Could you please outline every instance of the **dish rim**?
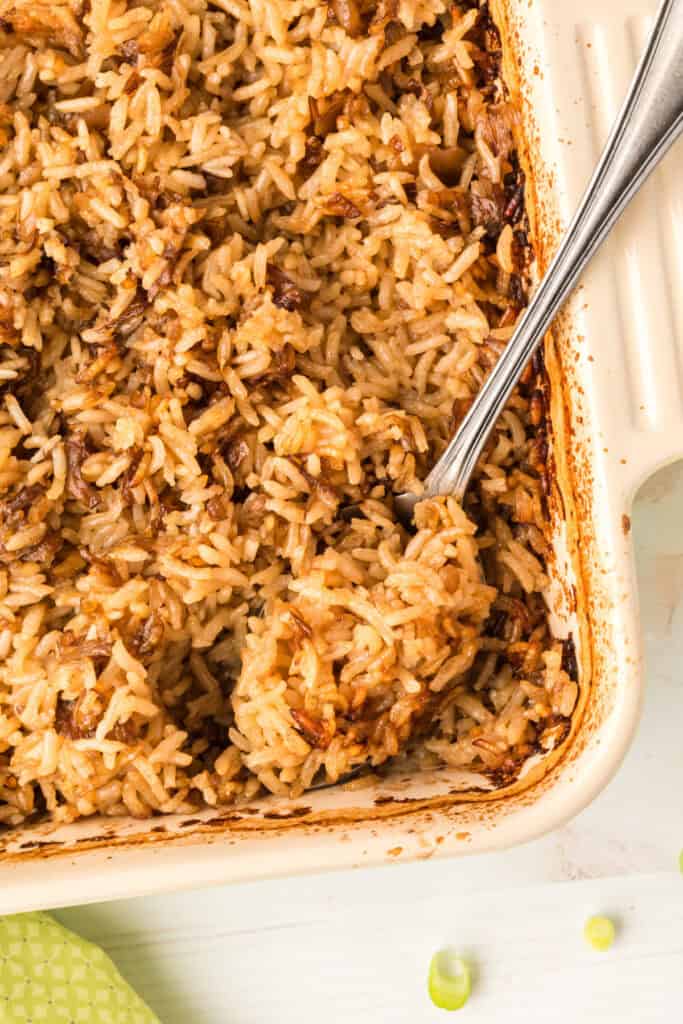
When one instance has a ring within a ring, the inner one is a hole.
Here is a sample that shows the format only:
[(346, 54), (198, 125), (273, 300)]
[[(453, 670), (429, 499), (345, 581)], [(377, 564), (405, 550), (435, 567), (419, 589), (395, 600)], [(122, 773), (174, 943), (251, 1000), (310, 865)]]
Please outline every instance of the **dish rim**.
[[(584, 396), (576, 359), (577, 329), (572, 313), (564, 314), (546, 341), (546, 366), (550, 381), (552, 438), (557, 484), (554, 513), (563, 515), (566, 551), (575, 571), (573, 601), (577, 627), (581, 699), (565, 741), (541, 763), (512, 784), (492, 792), (441, 791), (458, 774), (443, 768), (433, 782), (423, 776), (418, 782), (436, 787), (431, 796), (397, 796), (405, 779), (381, 780), (373, 790), (373, 805), (357, 806), (368, 793), (364, 790), (304, 795), (275, 812), (269, 800), (256, 802), (270, 808), (270, 818), (258, 817), (249, 806), (138, 822), (91, 819), (61, 828), (46, 824), (16, 830), (0, 841), (0, 911), (25, 909), (149, 892), (195, 884), (254, 878), (425, 857), (451, 855), (497, 849), (534, 838), (567, 820), (589, 803), (611, 777), (628, 748), (638, 716), (642, 691), (631, 537), (621, 537), (619, 580), (628, 593), (620, 608), (621, 630), (632, 634), (630, 662), (617, 666), (609, 663), (611, 625), (605, 621), (604, 608), (614, 606), (615, 584), (598, 580), (593, 507), (601, 489), (591, 466), (590, 444), (576, 430), (577, 417), (584, 415)], [(542, 273), (557, 238), (559, 219), (553, 178), (541, 152), (537, 76), (532, 71), (530, 16), (521, 0), (492, 0), (491, 9), (504, 41), (505, 79), (520, 107), (523, 125), (517, 140), (528, 183), (527, 204), (538, 267)], [(637, 482), (632, 470), (609, 482), (620, 507), (628, 508)], [(38, 879), (39, 863), (49, 865)], [(189, 868), (202, 870), (198, 880)]]

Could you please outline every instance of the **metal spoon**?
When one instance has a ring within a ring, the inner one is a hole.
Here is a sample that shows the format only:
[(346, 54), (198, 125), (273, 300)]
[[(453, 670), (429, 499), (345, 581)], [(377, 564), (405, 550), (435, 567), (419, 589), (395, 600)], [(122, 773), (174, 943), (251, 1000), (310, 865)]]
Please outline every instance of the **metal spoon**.
[[(664, 0), (642, 57), (617, 120), (581, 202), (556, 255), (511, 338), (451, 442), (426, 479), (422, 496), (406, 492), (395, 497), (396, 514), (409, 525), (416, 503), (426, 497), (450, 494), (462, 500), (475, 464), (496, 421), (536, 347), (540, 344), (551, 322), (584, 269), (635, 194), (683, 130), (683, 0)], [(344, 783), (373, 770), (367, 765), (359, 765), (332, 784), (322, 780), (309, 788), (320, 789)], [(349, 506), (350, 515), (358, 506)]]
[(683, 0), (664, 0), (621, 110), (588, 187), (557, 252), (514, 333), (472, 405), (461, 426), (424, 482), (424, 494), (403, 493), (394, 498), (398, 517), (409, 523), (416, 503), (427, 496), (452, 495), (462, 500), (477, 460), (494, 425), (529, 360), (576, 281), (627, 205), (683, 130)]

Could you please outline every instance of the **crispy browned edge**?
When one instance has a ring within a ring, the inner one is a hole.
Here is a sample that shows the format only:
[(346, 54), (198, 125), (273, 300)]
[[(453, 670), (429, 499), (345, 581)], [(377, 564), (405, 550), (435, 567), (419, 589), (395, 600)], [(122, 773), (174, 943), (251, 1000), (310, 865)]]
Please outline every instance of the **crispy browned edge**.
[[(552, 461), (552, 485), (549, 498), (550, 517), (560, 517), (565, 523), (568, 556), (575, 572), (574, 587), (566, 595), (569, 608), (577, 612), (580, 696), (565, 739), (521, 778), (492, 791), (476, 790), (453, 791), (445, 796), (422, 798), (399, 797), (368, 808), (316, 811), (303, 807), (295, 808), (290, 816), (245, 817), (245, 809), (236, 808), (208, 821), (191, 818), (180, 824), (180, 831), (167, 831), (159, 818), (152, 829), (132, 836), (118, 836), (107, 827), (102, 835), (64, 843), (41, 837), (26, 843), (20, 852), (3, 853), (4, 843), (0, 840), (0, 860), (4, 863), (56, 856), (94, 849), (118, 849), (196, 840), (208, 835), (270, 834), (277, 832), (360, 827), (390, 819), (432, 819), (432, 815), (479, 805), (477, 813), (493, 826), (498, 812), (534, 802), (548, 789), (563, 763), (576, 757), (585, 743), (576, 741), (593, 691), (592, 680), (594, 641), (580, 540), (585, 524), (576, 507), (586, 507), (578, 492), (588, 482), (580, 479), (575, 460), (567, 455), (577, 438), (572, 438), (567, 391), (562, 382), (568, 380), (562, 365), (563, 342), (570, 337), (571, 323), (561, 320), (545, 338), (544, 351), (550, 411), (548, 426)], [(512, 102), (521, 113), (521, 123), (515, 127), (515, 141), (520, 162), (526, 177), (525, 203), (538, 277), (543, 275), (556, 248), (559, 231), (556, 217), (537, 184), (550, 173), (542, 165), (538, 141), (538, 128), (529, 97), (527, 76), (533, 72), (522, 62), (523, 34), (509, 0), (488, 0), (491, 14), (500, 31), (503, 54), (503, 74)]]

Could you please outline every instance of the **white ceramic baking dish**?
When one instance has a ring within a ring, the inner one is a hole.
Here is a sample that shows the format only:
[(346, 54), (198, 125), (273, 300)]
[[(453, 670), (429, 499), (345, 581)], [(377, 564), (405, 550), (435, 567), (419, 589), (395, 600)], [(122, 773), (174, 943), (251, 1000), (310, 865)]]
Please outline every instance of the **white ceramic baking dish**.
[[(152, 820), (89, 820), (53, 831), (44, 824), (6, 834), (0, 844), (0, 912), (84, 902), (203, 884), (489, 850), (528, 840), (557, 826), (591, 801), (619, 766), (636, 726), (643, 684), (629, 513), (635, 489), (653, 470), (683, 454), (683, 194), (674, 186), (683, 155), (676, 148), (635, 203), (590, 271), (546, 347), (556, 484), (552, 500), (555, 539), (554, 582), (550, 599), (558, 635), (575, 635), (582, 695), (570, 735), (544, 762), (529, 763), (516, 784), (495, 793), (486, 781), (451, 770), (385, 779), (361, 789), (325, 789), (288, 803), (265, 800), (246, 807)], [(519, 91), (523, 116), (522, 151), (526, 152), (539, 267), (546, 265), (559, 231), (576, 204), (625, 89), (646, 33), (653, 6), (648, 0), (505, 0), (490, 4), (504, 35), (508, 81)]]

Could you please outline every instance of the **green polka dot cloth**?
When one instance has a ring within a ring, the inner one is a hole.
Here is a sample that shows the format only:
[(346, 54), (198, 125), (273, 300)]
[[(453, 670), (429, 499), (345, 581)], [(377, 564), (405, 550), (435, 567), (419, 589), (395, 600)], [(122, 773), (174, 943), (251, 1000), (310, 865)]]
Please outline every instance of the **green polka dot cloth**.
[(158, 1019), (123, 979), (110, 959), (103, 950), (69, 931), (45, 913), (28, 913), (0, 918), (0, 1023), (5, 1024), (129, 1024), (159, 1024)]

